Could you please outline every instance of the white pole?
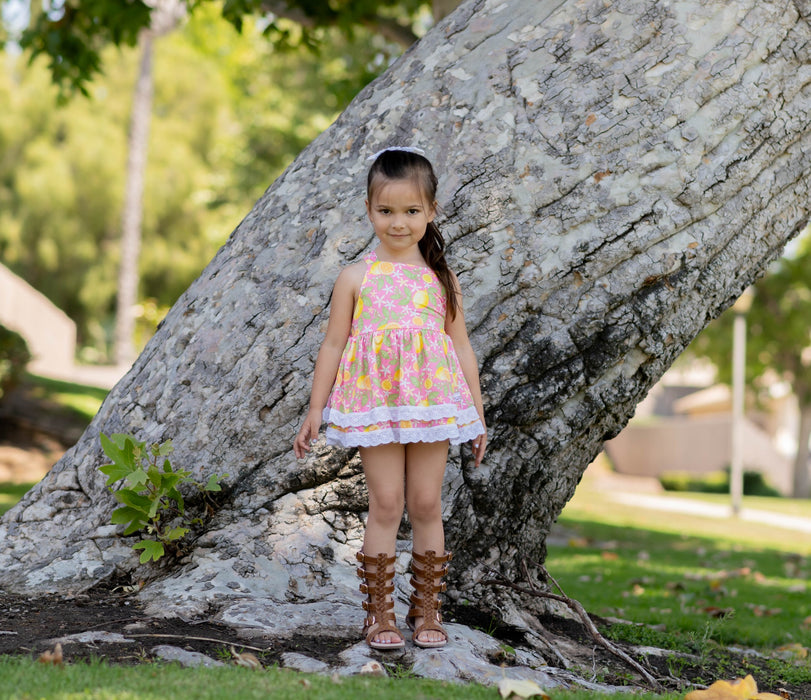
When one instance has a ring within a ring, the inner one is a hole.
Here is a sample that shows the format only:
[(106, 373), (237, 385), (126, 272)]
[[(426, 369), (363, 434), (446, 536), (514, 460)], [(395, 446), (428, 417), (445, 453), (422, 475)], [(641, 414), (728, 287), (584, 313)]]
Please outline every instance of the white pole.
[(733, 516), (739, 516), (743, 492), (743, 438), (745, 365), (746, 321), (745, 314), (737, 311), (734, 318), (733, 339), (733, 368), (732, 401), (731, 452), (730, 492)]

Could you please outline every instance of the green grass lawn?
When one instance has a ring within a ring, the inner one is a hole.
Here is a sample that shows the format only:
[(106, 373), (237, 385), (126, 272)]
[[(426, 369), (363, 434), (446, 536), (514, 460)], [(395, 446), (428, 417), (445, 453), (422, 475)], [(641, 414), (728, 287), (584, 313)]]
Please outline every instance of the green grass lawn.
[[(44, 698), (59, 700), (163, 700), (169, 698), (188, 698), (196, 700), (261, 700), (265, 698), (299, 700), (306, 697), (321, 700), (390, 700), (404, 698), (411, 700), (496, 700), (500, 697), (497, 688), (394, 676), (386, 678), (356, 676), (335, 679), (324, 675), (301, 674), (290, 670), (270, 668), (260, 672), (234, 667), (207, 669), (183, 669), (174, 664), (151, 664), (134, 667), (114, 667), (99, 663), (73, 665), (62, 668), (41, 665), (27, 658), (0, 657), (0, 696), (5, 700), (30, 700)], [(663, 695), (622, 693), (604, 696), (585, 691), (575, 692), (549, 690), (552, 700), (592, 700), (603, 697), (619, 700), (677, 700), (681, 695), (672, 693)]]
[(2, 482), (0, 485), (0, 516), (4, 513), (20, 500), (20, 498), (35, 484), (29, 483), (16, 483)]
[(108, 393), (106, 389), (71, 383), (28, 374), (25, 378), (25, 386), (33, 398), (49, 401), (72, 413), (88, 424), (96, 414)]

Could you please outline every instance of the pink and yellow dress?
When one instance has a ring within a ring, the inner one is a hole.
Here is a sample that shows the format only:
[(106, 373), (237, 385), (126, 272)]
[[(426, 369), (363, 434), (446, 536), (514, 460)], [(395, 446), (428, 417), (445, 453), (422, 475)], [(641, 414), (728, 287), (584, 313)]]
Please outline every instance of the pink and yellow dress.
[(379, 261), (374, 251), (365, 258), (367, 267), (354, 311), (350, 334), (343, 352), (334, 385), (323, 413), (328, 444), (369, 447), (389, 443), (430, 442), (448, 440), (453, 444), (467, 442), (484, 432), (450, 337), (445, 332), (446, 297), (442, 284), (430, 268), (417, 265)]

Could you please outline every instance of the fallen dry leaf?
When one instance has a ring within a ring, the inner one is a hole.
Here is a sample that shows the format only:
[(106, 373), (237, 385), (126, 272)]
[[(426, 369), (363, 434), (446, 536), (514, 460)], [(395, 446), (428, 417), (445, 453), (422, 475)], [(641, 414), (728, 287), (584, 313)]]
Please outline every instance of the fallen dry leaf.
[(771, 655), (788, 661), (793, 661), (802, 660), (808, 658), (809, 650), (799, 643), (791, 643), (776, 648)]
[(537, 696), (545, 700), (550, 700), (549, 696), (534, 681), (526, 679), (520, 680), (505, 678), (498, 682), (499, 692), (502, 698), (508, 698), (514, 695), (523, 698), (527, 698)]
[(780, 696), (769, 693), (759, 693), (754, 679), (750, 674), (744, 678), (731, 681), (720, 680), (715, 682), (707, 689), (692, 691), (685, 695), (684, 700), (781, 700)]
[(387, 674), (383, 666), (379, 662), (375, 661), (370, 661), (363, 665), (360, 671), (360, 675), (382, 676), (386, 676)]
[(63, 662), (62, 644), (57, 642), (52, 650), (47, 650), (41, 653), (38, 658), (38, 662), (48, 664), (61, 666)]
[(232, 645), (231, 647), (231, 651), (234, 658), (234, 664), (240, 666), (252, 669), (253, 670), (261, 670), (262, 666), (261, 663), (255, 655), (249, 652), (238, 653)]

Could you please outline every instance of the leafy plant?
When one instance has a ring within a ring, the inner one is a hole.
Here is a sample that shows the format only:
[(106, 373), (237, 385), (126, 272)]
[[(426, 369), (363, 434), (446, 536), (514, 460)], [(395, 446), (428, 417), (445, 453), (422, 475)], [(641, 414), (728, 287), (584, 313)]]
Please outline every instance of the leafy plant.
[[(102, 449), (113, 462), (98, 468), (108, 477), (107, 484), (114, 496), (123, 505), (112, 512), (111, 523), (125, 525), (124, 536), (142, 532), (147, 535), (133, 545), (133, 549), (141, 551), (140, 562), (157, 561), (165, 554), (167, 547), (176, 547), (178, 543), (200, 519), (188, 517), (180, 486), (189, 485), (198, 489), (208, 505), (213, 505), (209, 494), (221, 491), (220, 482), (229, 475), (212, 474), (204, 484), (192, 478), (190, 471), (174, 469), (168, 456), (174, 451), (171, 440), (158, 444), (148, 444), (126, 434), (100, 435)], [(117, 489), (113, 486), (122, 480), (125, 484)]]

